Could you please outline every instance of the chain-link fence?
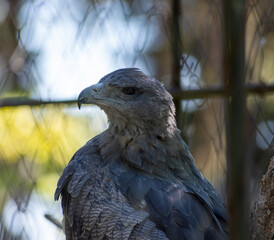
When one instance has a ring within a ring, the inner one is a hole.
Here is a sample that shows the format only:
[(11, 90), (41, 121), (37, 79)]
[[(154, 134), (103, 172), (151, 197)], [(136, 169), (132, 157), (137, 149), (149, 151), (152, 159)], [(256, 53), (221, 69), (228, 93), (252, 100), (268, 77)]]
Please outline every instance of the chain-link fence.
[[(63, 233), (54, 222), (56, 218), (61, 223), (62, 216), (60, 205), (52, 200), (58, 178), (74, 152), (88, 140), (108, 127), (105, 115), (97, 108), (89, 106), (80, 111), (76, 107), (76, 98), (82, 89), (96, 82), (107, 73), (119, 68), (134, 66), (161, 81), (172, 94), (177, 108), (177, 122), (183, 137), (188, 144), (199, 168), (225, 199), (232, 192), (227, 190), (227, 175), (233, 175), (234, 165), (230, 169), (225, 166), (232, 156), (243, 156), (239, 171), (244, 171), (247, 180), (244, 189), (251, 207), (256, 198), (260, 178), (264, 172), (273, 153), (274, 111), (274, 4), (273, 0), (253, 1), (239, 1), (237, 6), (233, 5), (234, 1), (209, 1), (205, 0), (189, 1), (122, 0), (118, 1), (112, 0), (101, 1), (87, 0), (83, 1), (61, 0), (14, 1), (0, 0), (0, 203), (0, 239), (64, 239)], [(237, 73), (242, 71), (242, 85), (233, 84), (233, 79), (237, 79)], [(233, 15), (234, 11), (242, 12), (244, 16)], [(243, 142), (233, 144), (238, 139)]]

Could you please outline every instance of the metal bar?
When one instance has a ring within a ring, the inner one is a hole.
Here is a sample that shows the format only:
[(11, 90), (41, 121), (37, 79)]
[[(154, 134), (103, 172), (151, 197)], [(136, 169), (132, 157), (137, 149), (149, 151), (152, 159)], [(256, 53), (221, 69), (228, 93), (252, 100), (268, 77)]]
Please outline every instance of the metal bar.
[(227, 171), (228, 207), (230, 215), (230, 238), (234, 240), (245, 240), (249, 239), (248, 217), (249, 219), (248, 208), (249, 204), (248, 197), (248, 192), (249, 186), (247, 178), (248, 167), (245, 160), (245, 130), (246, 124), (245, 122), (246, 108), (245, 71), (245, 0), (224, 0), (224, 79), (230, 94), (227, 100), (226, 134), (227, 138)]
[[(219, 96), (227, 97), (231, 95), (231, 91), (227, 88), (220, 86), (222, 87), (214, 87), (198, 89), (187, 90), (177, 89), (170, 89), (169, 91), (172, 95), (174, 99), (179, 99), (183, 100), (188, 99), (209, 98), (216, 97), (221, 97)], [(261, 95), (274, 94), (274, 85), (267, 85), (269, 86), (256, 84), (257, 85), (251, 84), (253, 85), (249, 84), (245, 86), (245, 92), (248, 94), (256, 94)]]
[[(181, 1), (179, 0), (172, 0), (171, 3), (171, 22), (170, 26), (171, 46), (171, 51), (172, 57), (171, 55), (172, 63), (171, 70), (172, 74), (171, 77), (172, 87), (177, 89), (181, 89), (180, 79), (181, 71), (181, 63), (182, 49), (181, 32), (180, 25), (181, 5)], [(178, 99), (174, 99), (174, 103), (176, 108), (176, 119), (177, 125), (180, 130), (183, 130), (182, 121), (182, 114), (181, 101)]]
[(76, 104), (77, 102), (77, 100), (62, 100), (58, 101), (51, 100), (53, 101), (47, 101), (34, 99), (23, 97), (11, 97), (9, 98), (4, 98), (0, 99), (0, 108), (4, 107), (8, 107), (27, 106), (39, 106), (53, 104)]
[[(174, 99), (182, 100), (199, 99), (203, 98), (222, 97), (226, 97), (230, 96), (229, 89), (222, 87), (211, 87), (207, 88), (188, 90), (179, 89), (173, 88), (168, 90), (172, 95)], [(52, 104), (64, 104), (69, 105), (77, 103), (77, 100), (70, 100), (48, 101), (33, 99), (25, 97), (14, 97), (12, 98), (0, 98), (0, 108), (3, 107), (29, 106), (38, 106)], [(245, 86), (246, 94), (254, 94), (263, 95), (274, 94), (274, 85), (264, 85), (256, 84), (250, 85), (250, 84)]]

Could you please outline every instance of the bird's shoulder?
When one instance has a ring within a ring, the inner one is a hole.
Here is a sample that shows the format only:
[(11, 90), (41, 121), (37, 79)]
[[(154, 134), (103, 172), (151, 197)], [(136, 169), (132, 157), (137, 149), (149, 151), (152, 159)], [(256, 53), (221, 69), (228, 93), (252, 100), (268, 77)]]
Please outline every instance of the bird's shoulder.
[(145, 211), (141, 209), (137, 210), (131, 206), (125, 197), (120, 191), (109, 175), (109, 164), (102, 158), (98, 144), (98, 138), (97, 136), (77, 151), (63, 172), (59, 180), (55, 194), (56, 201), (61, 194), (62, 200), (62, 205), (64, 217), (65, 233), (67, 239), (100, 239), (104, 238), (111, 239), (167, 239), (165, 234), (157, 228), (154, 222), (149, 219), (149, 214)]
[(55, 200), (59, 200), (58, 199), (61, 193), (65, 186), (67, 191), (74, 196), (78, 196), (77, 195), (82, 186), (88, 178), (91, 178), (96, 169), (100, 168), (102, 164), (100, 155), (98, 153), (98, 148), (93, 139), (88, 142), (75, 153), (68, 164), (64, 169), (62, 174), (57, 184), (57, 188), (55, 194)]

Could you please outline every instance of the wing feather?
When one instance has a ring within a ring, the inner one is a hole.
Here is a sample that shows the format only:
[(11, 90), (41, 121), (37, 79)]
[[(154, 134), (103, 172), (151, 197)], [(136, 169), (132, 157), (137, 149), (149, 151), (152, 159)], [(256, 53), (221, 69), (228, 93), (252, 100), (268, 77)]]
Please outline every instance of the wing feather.
[[(149, 175), (146, 176), (139, 172), (135, 171), (129, 167), (126, 167), (121, 163), (119, 168), (116, 164), (111, 170), (113, 179), (118, 185), (120, 190), (127, 198), (131, 204), (135, 205), (141, 202), (143, 198), (149, 211), (150, 217), (167, 235), (171, 239), (203, 239), (207, 235), (211, 235), (207, 232), (214, 230), (217, 236), (223, 236), (218, 239), (227, 239), (218, 217), (214, 212), (214, 205), (213, 201), (217, 201), (210, 197), (204, 189), (198, 186), (198, 182), (195, 184), (192, 179), (192, 184), (186, 181), (186, 185), (180, 181), (170, 181)], [(226, 209), (219, 204), (221, 213)]]
[[(109, 167), (101, 158), (98, 149), (94, 148), (93, 142), (90, 142), (76, 153), (64, 171), (58, 182), (57, 188), (55, 194), (55, 199), (58, 199), (60, 194), (62, 197), (62, 205), (65, 221), (65, 232), (67, 239), (76, 239), (80, 240), (89, 239), (129, 239), (133, 236), (142, 236), (138, 239), (166, 239), (165, 234), (160, 230), (156, 226), (150, 219), (149, 213), (144, 210), (133, 208), (128, 201), (117, 187), (115, 183), (109, 175)], [(133, 181), (134, 184), (138, 183), (135, 188), (139, 193), (144, 179)], [(131, 175), (126, 175), (120, 179), (130, 182)]]

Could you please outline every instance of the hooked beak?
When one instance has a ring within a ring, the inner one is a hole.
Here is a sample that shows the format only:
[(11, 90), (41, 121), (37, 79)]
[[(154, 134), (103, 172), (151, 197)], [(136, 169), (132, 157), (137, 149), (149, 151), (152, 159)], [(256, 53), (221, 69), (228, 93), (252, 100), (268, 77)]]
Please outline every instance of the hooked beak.
[(100, 94), (102, 90), (103, 86), (103, 84), (102, 83), (98, 83), (84, 89), (80, 94), (78, 98), (78, 108), (80, 109), (82, 104), (96, 103), (97, 102), (96, 100), (100, 99)]

